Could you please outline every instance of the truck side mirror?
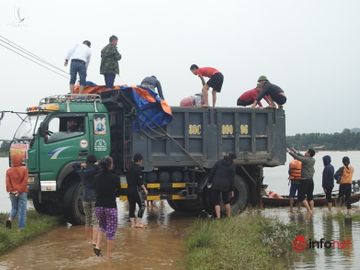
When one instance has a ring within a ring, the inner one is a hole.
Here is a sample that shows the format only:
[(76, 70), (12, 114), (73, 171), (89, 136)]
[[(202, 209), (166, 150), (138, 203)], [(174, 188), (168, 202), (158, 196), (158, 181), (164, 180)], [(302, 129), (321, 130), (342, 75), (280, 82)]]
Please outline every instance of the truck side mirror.
[(46, 137), (46, 136), (48, 133), (47, 129), (47, 125), (43, 123), (41, 123), (39, 129), (38, 128), (39, 134), (41, 137)]

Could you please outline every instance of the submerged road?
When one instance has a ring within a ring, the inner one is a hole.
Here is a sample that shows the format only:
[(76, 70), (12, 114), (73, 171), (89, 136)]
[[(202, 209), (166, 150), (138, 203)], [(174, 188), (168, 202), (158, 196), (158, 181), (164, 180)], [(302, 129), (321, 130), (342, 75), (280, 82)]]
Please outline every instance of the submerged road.
[[(158, 201), (158, 207), (148, 210), (143, 220), (148, 224), (146, 229), (129, 228), (127, 207), (125, 203), (120, 202), (118, 205), (119, 219), (119, 226), (116, 237), (112, 261), (108, 261), (103, 257), (96, 257), (93, 252), (92, 247), (87, 243), (85, 239), (83, 226), (64, 226), (54, 230), (24, 245), (5, 255), (0, 258), (0, 269), (96, 269), (125, 269), (129, 270), (148, 269), (184, 269), (184, 253), (183, 238), (187, 229), (195, 220), (194, 216), (184, 216), (176, 213), (165, 203), (161, 206)], [(102, 246), (105, 247), (105, 240)]]

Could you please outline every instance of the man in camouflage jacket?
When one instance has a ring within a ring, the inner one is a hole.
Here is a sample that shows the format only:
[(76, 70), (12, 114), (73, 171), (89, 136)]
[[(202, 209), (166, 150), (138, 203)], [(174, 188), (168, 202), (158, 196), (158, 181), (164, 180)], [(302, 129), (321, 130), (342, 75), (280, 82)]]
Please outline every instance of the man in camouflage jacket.
[(101, 59), (100, 74), (104, 74), (105, 84), (107, 88), (113, 88), (116, 74), (119, 74), (119, 67), (118, 62), (121, 58), (121, 54), (118, 52), (117, 47), (118, 38), (116, 36), (112, 35), (109, 39), (109, 44), (102, 49), (101, 54)]

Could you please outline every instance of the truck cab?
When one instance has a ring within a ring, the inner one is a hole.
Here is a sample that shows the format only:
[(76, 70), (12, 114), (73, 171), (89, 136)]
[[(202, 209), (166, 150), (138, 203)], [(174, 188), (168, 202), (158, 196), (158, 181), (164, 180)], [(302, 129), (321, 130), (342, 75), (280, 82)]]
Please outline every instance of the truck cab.
[(68, 95), (63, 96), (54, 96), (43, 99), (38, 106), (27, 108), (27, 116), (16, 131), (12, 144), (11, 149), (19, 148), (22, 144), (27, 150), (26, 160), (29, 171), (29, 190), (35, 207), (38, 212), (49, 214), (59, 214), (64, 213), (68, 218), (73, 220), (77, 223), (82, 223), (82, 207), (78, 200), (74, 200), (74, 196), (80, 197), (75, 193), (81, 193), (81, 189), (79, 176), (74, 172), (73, 165), (78, 162), (84, 161), (89, 153), (93, 154), (99, 159), (110, 154), (110, 137), (107, 110), (98, 95)]

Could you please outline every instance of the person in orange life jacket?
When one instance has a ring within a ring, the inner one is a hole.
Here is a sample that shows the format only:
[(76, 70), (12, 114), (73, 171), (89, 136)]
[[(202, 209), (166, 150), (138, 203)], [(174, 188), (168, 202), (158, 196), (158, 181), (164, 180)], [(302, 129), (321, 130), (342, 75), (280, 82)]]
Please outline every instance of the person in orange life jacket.
[(312, 149), (308, 149), (306, 153), (303, 155), (299, 153), (294, 149), (287, 149), (287, 152), (293, 157), (298, 160), (302, 162), (301, 177), (299, 189), (298, 194), (298, 201), (303, 203), (309, 214), (313, 214), (314, 204), (313, 197), (314, 183), (313, 178), (315, 171), (314, 167), (315, 163), (314, 154), (315, 156), (315, 151)]
[[(238, 106), (245, 106), (252, 105), (256, 99), (259, 94), (261, 90), (261, 85), (259, 82), (256, 87), (256, 88), (249, 90), (246, 91), (238, 98), (237, 103)], [(268, 96), (265, 96), (264, 98), (266, 102), (270, 105), (271, 104), (269, 98), (268, 100)], [(263, 106), (260, 100), (257, 104), (259, 107), (263, 107)]]
[[(196, 64), (192, 64), (190, 68), (191, 72), (195, 75), (199, 76), (202, 82), (203, 86), (202, 90), (203, 98), (204, 101), (202, 106), (204, 107), (208, 107), (209, 106), (208, 99), (208, 91), (210, 87), (213, 89), (212, 92), (213, 101), (212, 104), (214, 108), (215, 106), (217, 97), (217, 93), (220, 93), (222, 86), (224, 78), (223, 74), (221, 72), (214, 68), (210, 67), (205, 67), (199, 68)], [(203, 77), (207, 77), (210, 78), (206, 83)]]
[(344, 166), (338, 169), (336, 173), (335, 174), (335, 179), (339, 179), (340, 186), (339, 189), (339, 199), (343, 199), (345, 196), (345, 200), (347, 209), (347, 213), (350, 214), (351, 206), (351, 191), (352, 181), (354, 170), (354, 168), (350, 165), (350, 161), (349, 157), (345, 156), (342, 160)]
[(326, 199), (328, 203), (328, 210), (331, 211), (332, 203), (332, 196), (331, 198), (333, 188), (334, 186), (334, 168), (331, 164), (331, 157), (328, 155), (327, 155), (323, 157), (323, 159), (324, 167), (322, 175), (322, 186), (326, 196)]
[(252, 105), (253, 109), (255, 107), (257, 103), (267, 95), (270, 102), (269, 107), (272, 108), (276, 108), (278, 104), (278, 108), (282, 108), (282, 107), (286, 102), (287, 99), (285, 95), (283, 90), (278, 86), (269, 82), (266, 76), (263, 75), (258, 78), (258, 82), (260, 83), (262, 89), (261, 91)]
[[(290, 189), (289, 196), (290, 208), (290, 212), (293, 212), (293, 208), (294, 200), (295, 196), (298, 195), (299, 187), (300, 187), (301, 173), (302, 165), (301, 161), (294, 159), (289, 163), (289, 169), (288, 174), (289, 172)], [(298, 207), (300, 211), (300, 202), (298, 202)]]
[(230, 200), (234, 195), (235, 167), (233, 160), (236, 159), (236, 154), (230, 153), (222, 159), (216, 162), (210, 173), (209, 178), (209, 183), (212, 183), (211, 190), (212, 204), (213, 202), (216, 218), (221, 218), (221, 197), (225, 208), (227, 217), (231, 217), (231, 209)]
[(26, 224), (27, 206), (27, 198), (28, 190), (27, 186), (28, 180), (28, 171), (27, 167), (22, 164), (24, 158), (15, 154), (11, 159), (13, 165), (6, 172), (6, 190), (10, 195), (11, 204), (12, 208), (9, 216), (6, 222), (6, 227), (11, 229), (12, 225), (12, 221), (18, 213), (18, 224), (19, 230), (24, 229)]

